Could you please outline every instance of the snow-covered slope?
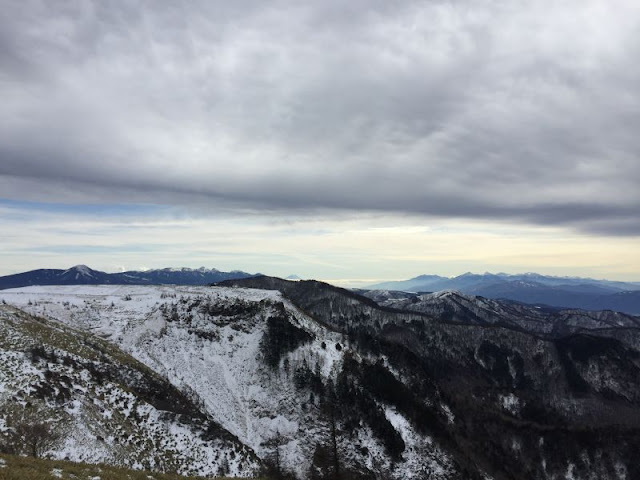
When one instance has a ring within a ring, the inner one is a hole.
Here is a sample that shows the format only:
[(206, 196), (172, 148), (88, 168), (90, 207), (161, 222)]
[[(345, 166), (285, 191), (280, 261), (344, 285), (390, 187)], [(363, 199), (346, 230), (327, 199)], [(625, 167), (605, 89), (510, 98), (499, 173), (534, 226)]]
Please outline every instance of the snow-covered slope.
[[(33, 287), (0, 292), (0, 300), (103, 340), (104, 345), (113, 344), (145, 366), (215, 423), (218, 441), (242, 442), (245, 454), (226, 455), (230, 468), (246, 469), (253, 450), (263, 464), (275, 461), (301, 478), (331, 478), (338, 464), (345, 477), (363, 480), (380, 478), (481, 479), (537, 478), (544, 480), (563, 478), (569, 470), (577, 478), (640, 478), (640, 467), (635, 460), (640, 443), (640, 329), (620, 325), (609, 314), (594, 318), (593, 329), (550, 332), (532, 329), (540, 315), (517, 320), (519, 307), (448, 293), (433, 295), (428, 301), (452, 318), (417, 309), (381, 307), (372, 300), (320, 282), (259, 277), (228, 282), (224, 287), (115, 286)], [(392, 294), (389, 301), (407, 302), (407, 298)], [(499, 319), (509, 312), (512, 324)], [(17, 389), (10, 378), (4, 388)], [(567, 320), (578, 324), (578, 313)]]
[[(344, 336), (323, 326), (300, 311), (278, 292), (251, 289), (207, 287), (118, 286), (58, 286), (54, 287), (32, 287), (3, 291), (0, 298), (29, 312), (50, 318), (109, 340), (168, 380), (181, 391), (190, 393), (217, 422), (263, 459), (272, 459), (277, 444), (282, 464), (301, 478), (308, 477), (318, 447), (326, 444), (330, 435), (330, 426), (322, 406), (322, 392), (299, 386), (305, 375), (333, 384), (341, 371), (344, 355), (361, 360), (357, 353), (348, 348)], [(408, 447), (401, 462), (393, 462), (380, 439), (365, 422), (352, 432), (345, 432), (339, 441), (343, 460), (355, 471), (387, 471), (395, 478), (421, 478), (422, 472), (434, 472), (433, 478), (453, 478), (455, 470), (450, 458), (427, 436), (416, 433), (401, 413), (385, 406), (388, 421), (395, 426)], [(261, 345), (270, 318), (282, 318), (298, 329), (309, 335), (309, 339), (282, 353), (274, 369), (266, 363)]]
[(110, 344), (91, 335), (24, 312), (8, 305), (0, 305), (0, 433), (0, 440), (16, 453), (31, 453), (23, 450), (25, 437), (12, 438), (10, 433), (20, 426), (41, 424), (50, 425), (52, 441), (45, 445), (42, 452), (54, 458), (104, 463), (188, 474), (212, 475), (218, 473), (249, 475), (258, 470), (259, 462), (253, 453), (227, 432), (223, 431), (195, 402), (143, 365)]
[(443, 291), (432, 293), (420, 294), (383, 290), (360, 291), (361, 294), (381, 305), (396, 309), (421, 313), (443, 321), (482, 325), (499, 325), (551, 336), (567, 335), (574, 332), (614, 328), (640, 328), (640, 318), (622, 313), (610, 311), (588, 311), (573, 309), (544, 308), (507, 301), (496, 300), (478, 296), (465, 294), (455, 291)]

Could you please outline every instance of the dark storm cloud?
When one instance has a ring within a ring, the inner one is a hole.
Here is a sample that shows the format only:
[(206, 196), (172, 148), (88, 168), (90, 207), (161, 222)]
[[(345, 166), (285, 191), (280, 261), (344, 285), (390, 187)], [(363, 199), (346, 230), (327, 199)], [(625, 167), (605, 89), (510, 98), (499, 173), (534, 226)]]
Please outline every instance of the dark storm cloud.
[(624, 1), (528, 2), (212, 2), (82, 2), (9, 2), (0, 13), (0, 87), (4, 97), (0, 118), (0, 190), (5, 198), (59, 201), (144, 201), (162, 204), (217, 204), (271, 210), (365, 209), (570, 226), (603, 234), (640, 235), (640, 135), (636, 135), (640, 119), (640, 8)]

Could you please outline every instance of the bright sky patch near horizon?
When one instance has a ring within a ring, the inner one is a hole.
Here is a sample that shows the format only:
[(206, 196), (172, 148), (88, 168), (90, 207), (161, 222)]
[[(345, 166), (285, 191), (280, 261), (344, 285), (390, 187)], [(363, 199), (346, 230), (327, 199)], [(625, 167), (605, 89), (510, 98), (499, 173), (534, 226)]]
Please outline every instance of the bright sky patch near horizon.
[(640, 281), (640, 47), (640, 3), (629, 1), (491, 1), (351, 2), (87, 1), (51, 2), (7, 0), (0, 12), (0, 225), (0, 275), (44, 267), (66, 268), (79, 262), (106, 271), (173, 266), (204, 266), (284, 276), (294, 274), (352, 285), (429, 273), (453, 276), (468, 271), (534, 272)]

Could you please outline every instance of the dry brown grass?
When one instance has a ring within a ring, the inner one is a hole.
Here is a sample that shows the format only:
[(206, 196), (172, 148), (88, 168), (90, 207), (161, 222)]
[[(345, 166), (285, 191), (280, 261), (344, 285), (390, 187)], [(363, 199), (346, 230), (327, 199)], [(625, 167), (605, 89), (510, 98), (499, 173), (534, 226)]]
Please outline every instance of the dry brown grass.
[[(68, 480), (184, 480), (199, 480), (210, 479), (214, 477), (186, 477), (175, 474), (164, 474), (146, 471), (141, 471), (102, 465), (49, 460), (0, 454), (0, 480), (55, 480), (59, 479)], [(216, 480), (224, 480), (216, 476)]]

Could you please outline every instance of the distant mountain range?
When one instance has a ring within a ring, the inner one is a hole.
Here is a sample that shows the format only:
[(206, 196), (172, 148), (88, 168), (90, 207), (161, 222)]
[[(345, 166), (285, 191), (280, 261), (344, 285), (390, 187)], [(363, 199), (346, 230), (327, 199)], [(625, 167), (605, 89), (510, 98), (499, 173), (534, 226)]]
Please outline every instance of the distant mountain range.
[(246, 278), (254, 275), (240, 271), (223, 272), (214, 268), (210, 269), (203, 267), (197, 269), (185, 268), (169, 268), (141, 271), (130, 271), (119, 273), (108, 273), (92, 269), (84, 265), (78, 265), (66, 270), (58, 269), (40, 269), (17, 274), (0, 277), (0, 289), (16, 288), (37, 285), (97, 285), (101, 284), (122, 285), (204, 285), (220, 281)]
[[(578, 308), (588, 310), (612, 310), (640, 316), (640, 282), (623, 282), (572, 277), (558, 277), (529, 273), (517, 275), (484, 273), (480, 274), (466, 273), (453, 278), (431, 275), (422, 275), (408, 280), (381, 283), (369, 286), (369, 290), (386, 290), (419, 293), (449, 290), (494, 299), (504, 299), (534, 305), (544, 305), (563, 308)], [(0, 277), (0, 290), (37, 285), (204, 285), (230, 280), (242, 279), (260, 275), (239, 271), (223, 272), (213, 268), (167, 268), (142, 271), (130, 271), (119, 273), (108, 273), (92, 269), (83, 264), (66, 269), (41, 269)], [(299, 280), (298, 275), (290, 275), (289, 280)]]
[(457, 291), (467, 294), (496, 299), (507, 299), (524, 303), (591, 310), (613, 310), (636, 315), (640, 314), (640, 282), (624, 282), (573, 277), (563, 277), (547, 276), (534, 273), (511, 275), (502, 273), (494, 274), (489, 273), (481, 274), (466, 273), (452, 278), (435, 275), (423, 275), (407, 280), (380, 283), (367, 287), (372, 290), (390, 290), (410, 292), (433, 292), (447, 290)]
[(483, 297), (462, 294), (454, 291), (447, 291), (425, 294), (420, 294), (383, 290), (362, 291), (364, 296), (373, 300), (380, 306), (392, 308), (396, 310), (418, 312), (438, 319), (442, 321), (470, 325), (497, 325), (507, 328), (524, 331), (552, 338), (559, 338), (581, 332), (590, 332), (615, 328), (640, 328), (640, 317), (609, 311), (586, 311), (578, 309), (564, 309), (553, 307), (543, 307), (525, 304), (508, 300), (496, 300)]

